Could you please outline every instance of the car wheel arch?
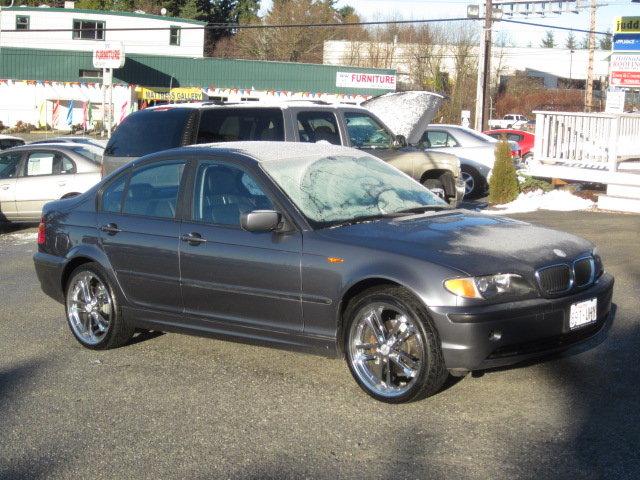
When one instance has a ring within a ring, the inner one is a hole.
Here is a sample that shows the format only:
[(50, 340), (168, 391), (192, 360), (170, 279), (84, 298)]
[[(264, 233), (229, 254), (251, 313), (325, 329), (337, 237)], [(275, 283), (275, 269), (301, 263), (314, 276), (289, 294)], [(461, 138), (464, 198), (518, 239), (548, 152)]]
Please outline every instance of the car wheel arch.
[(95, 263), (99, 265), (105, 274), (114, 286), (116, 298), (120, 305), (125, 304), (126, 297), (108, 259), (104, 253), (81, 248), (76, 250), (72, 250), (67, 253), (67, 260), (62, 270), (61, 279), (61, 284), (62, 292), (65, 293), (70, 274), (79, 266), (86, 263)]
[(344, 314), (351, 300), (363, 292), (372, 288), (379, 287), (399, 287), (404, 289), (418, 299), (421, 297), (411, 288), (404, 284), (400, 283), (396, 280), (380, 276), (374, 276), (361, 279), (353, 283), (343, 292), (337, 311), (338, 315), (336, 320), (337, 324), (336, 334), (336, 338), (338, 350), (340, 356), (344, 355), (343, 347), (344, 343), (345, 325), (345, 321)]

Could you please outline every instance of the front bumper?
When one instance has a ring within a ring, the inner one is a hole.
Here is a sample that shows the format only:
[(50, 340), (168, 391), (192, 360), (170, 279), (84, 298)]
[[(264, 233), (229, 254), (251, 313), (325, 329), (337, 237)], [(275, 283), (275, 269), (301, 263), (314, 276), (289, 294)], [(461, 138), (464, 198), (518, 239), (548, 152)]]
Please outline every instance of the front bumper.
[[(437, 307), (429, 309), (440, 335), (445, 363), (448, 369), (477, 370), (510, 365), (549, 355), (590, 339), (610, 325), (612, 318), (610, 314), (614, 280), (610, 274), (604, 274), (593, 286), (576, 294), (550, 299), (535, 299), (488, 306), (458, 307)], [(597, 297), (597, 321), (573, 330), (569, 326), (569, 312), (571, 304)]]

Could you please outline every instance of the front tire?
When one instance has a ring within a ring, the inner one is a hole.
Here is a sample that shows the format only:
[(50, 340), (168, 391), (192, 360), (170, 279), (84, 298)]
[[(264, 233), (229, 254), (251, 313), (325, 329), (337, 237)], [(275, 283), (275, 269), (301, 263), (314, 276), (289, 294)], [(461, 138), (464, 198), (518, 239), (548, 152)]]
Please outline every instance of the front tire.
[(448, 375), (443, 358), (438, 335), (423, 305), (406, 290), (400, 287), (377, 287), (366, 291), (352, 299), (345, 312), (346, 325), (345, 348), (347, 363), (355, 380), (364, 391), (375, 399), (389, 403), (403, 403), (417, 400), (438, 393)]
[(463, 165), (461, 168), (461, 176), (465, 186), (465, 193), (464, 198), (471, 199), (478, 197), (486, 190), (486, 182), (480, 174), (474, 168)]
[(120, 312), (114, 292), (113, 286), (97, 263), (91, 262), (80, 265), (70, 274), (66, 289), (66, 311), (68, 324), (73, 335), (82, 346), (94, 350), (115, 348), (126, 344), (133, 336), (136, 330), (125, 322)]

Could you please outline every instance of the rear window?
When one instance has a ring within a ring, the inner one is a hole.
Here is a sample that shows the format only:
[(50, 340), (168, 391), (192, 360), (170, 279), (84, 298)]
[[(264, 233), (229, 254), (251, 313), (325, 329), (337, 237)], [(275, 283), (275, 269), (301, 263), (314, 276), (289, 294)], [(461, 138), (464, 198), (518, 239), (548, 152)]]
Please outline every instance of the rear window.
[(26, 143), (22, 140), (18, 139), (0, 139), (0, 150), (11, 148), (15, 146), (18, 146), (23, 145)]
[(178, 108), (170, 108), (168, 109), (147, 109), (131, 114), (121, 123), (113, 134), (105, 150), (105, 155), (116, 157), (140, 157), (155, 152), (177, 147), (182, 145), (182, 140), (189, 115), (195, 113), (194, 109)]
[(197, 143), (205, 143), (250, 140), (255, 141), (284, 141), (283, 115), (279, 108), (258, 109), (251, 108), (233, 109), (224, 108), (215, 109), (206, 109), (202, 112), (197, 139)]

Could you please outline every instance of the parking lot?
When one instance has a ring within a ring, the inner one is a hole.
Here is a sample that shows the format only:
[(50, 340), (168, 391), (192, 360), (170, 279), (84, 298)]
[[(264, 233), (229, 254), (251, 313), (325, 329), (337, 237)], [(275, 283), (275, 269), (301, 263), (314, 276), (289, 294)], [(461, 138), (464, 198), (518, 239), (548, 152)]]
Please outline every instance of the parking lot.
[(589, 238), (599, 246), (607, 270), (615, 275), (616, 320), (604, 343), (532, 365), (477, 374), (449, 384), (439, 395), (413, 404), (396, 406), (379, 403), (366, 396), (356, 385), (343, 361), (253, 346), (174, 334), (149, 335), (124, 348), (101, 352), (84, 350), (72, 337), (65, 322), (63, 307), (41, 293), (30, 258), (35, 250), (35, 228), (5, 228), (0, 235), (0, 478), (379, 478), (383, 479), (410, 478), (550, 478), (625, 479), (640, 478), (640, 326), (640, 264), (639, 249), (640, 216), (589, 212), (539, 212), (516, 217), (561, 229)]

